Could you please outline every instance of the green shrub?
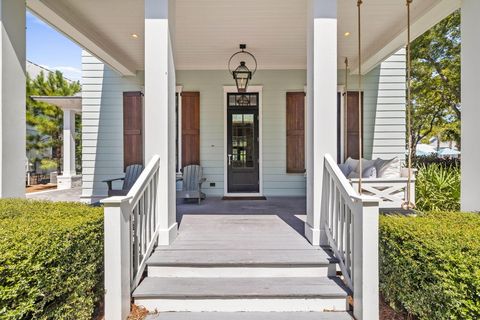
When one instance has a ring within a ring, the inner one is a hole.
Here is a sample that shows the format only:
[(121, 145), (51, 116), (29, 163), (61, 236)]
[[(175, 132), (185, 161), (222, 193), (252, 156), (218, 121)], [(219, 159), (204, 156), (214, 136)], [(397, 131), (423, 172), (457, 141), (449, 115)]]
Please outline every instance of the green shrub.
[(417, 209), (424, 212), (433, 211), (456, 211), (460, 210), (460, 170), (456, 167), (450, 167), (437, 164), (432, 164), (428, 166), (421, 166), (418, 172), (416, 183), (416, 201)]
[(397, 309), (404, 310), (420, 319), (438, 320), (449, 319), (457, 319), (468, 320), (480, 319), (480, 215), (471, 213), (432, 213), (416, 217), (384, 216), (380, 217), (380, 289), (386, 300)]
[(57, 203), (21, 200), (0, 200), (0, 319), (91, 319), (97, 302), (103, 293), (103, 217), (101, 208), (95, 208), (80, 204), (70, 203)]

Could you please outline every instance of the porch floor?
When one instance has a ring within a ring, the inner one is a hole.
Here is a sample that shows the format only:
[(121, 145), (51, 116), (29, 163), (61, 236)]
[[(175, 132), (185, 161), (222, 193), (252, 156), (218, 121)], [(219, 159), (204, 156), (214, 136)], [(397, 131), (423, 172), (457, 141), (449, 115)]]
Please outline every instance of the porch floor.
[[(306, 202), (304, 197), (273, 197), (266, 200), (223, 200), (219, 198), (208, 198), (200, 204), (177, 202), (177, 220), (179, 224), (179, 234), (171, 246), (157, 248), (161, 250), (235, 250), (239, 255), (246, 250), (277, 250), (281, 251), (288, 250), (315, 250), (304, 236), (305, 210)], [(237, 260), (241, 258), (237, 254)]]

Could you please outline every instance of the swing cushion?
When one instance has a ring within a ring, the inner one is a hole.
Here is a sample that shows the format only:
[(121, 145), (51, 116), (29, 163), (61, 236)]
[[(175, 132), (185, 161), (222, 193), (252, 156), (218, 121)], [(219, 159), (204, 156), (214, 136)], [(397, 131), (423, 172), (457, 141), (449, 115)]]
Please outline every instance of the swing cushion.
[[(395, 157), (396, 158), (386, 160), (378, 158), (373, 160), (362, 159), (362, 178), (386, 178), (395, 179), (400, 177), (400, 163), (399, 159)], [(351, 158), (348, 158), (345, 162), (340, 168), (345, 175), (349, 178), (359, 178), (360, 174), (359, 160)], [(372, 172), (372, 167), (375, 167), (375, 172)]]

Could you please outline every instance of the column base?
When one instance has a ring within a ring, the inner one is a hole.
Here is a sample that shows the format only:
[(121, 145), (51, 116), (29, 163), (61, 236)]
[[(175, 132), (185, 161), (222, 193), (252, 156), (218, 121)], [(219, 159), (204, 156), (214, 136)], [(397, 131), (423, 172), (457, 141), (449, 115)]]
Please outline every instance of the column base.
[(159, 232), (158, 241), (158, 245), (170, 245), (174, 240), (177, 236), (178, 228), (178, 224), (176, 221), (175, 223), (171, 225), (168, 229), (160, 229)]
[(57, 179), (57, 189), (59, 190), (63, 190), (75, 188), (80, 188), (82, 185), (82, 176), (80, 175), (75, 175), (73, 176), (58, 176)]
[(310, 243), (315, 246), (319, 246), (320, 244), (320, 229), (311, 227), (308, 223), (309, 222), (305, 222), (305, 236)]

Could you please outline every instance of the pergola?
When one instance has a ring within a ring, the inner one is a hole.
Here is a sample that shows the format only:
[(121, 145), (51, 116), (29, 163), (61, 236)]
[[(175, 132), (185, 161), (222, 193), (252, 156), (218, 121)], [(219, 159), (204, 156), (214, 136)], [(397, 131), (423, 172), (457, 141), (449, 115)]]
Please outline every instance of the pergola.
[(75, 149), (76, 151), (75, 138), (75, 115), (82, 113), (82, 97), (80, 93), (73, 96), (32, 96), (31, 98), (36, 101), (50, 104), (59, 107), (63, 112), (63, 170), (62, 175), (57, 177), (58, 185), (58, 189), (69, 189), (75, 186), (81, 186), (81, 175), (76, 175)]

